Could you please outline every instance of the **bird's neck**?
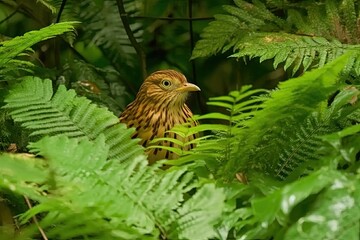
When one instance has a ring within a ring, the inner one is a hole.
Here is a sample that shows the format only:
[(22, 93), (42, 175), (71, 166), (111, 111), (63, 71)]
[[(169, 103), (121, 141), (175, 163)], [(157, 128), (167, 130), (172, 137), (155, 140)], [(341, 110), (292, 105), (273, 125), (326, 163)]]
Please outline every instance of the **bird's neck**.
[(160, 111), (165, 111), (171, 113), (171, 112), (178, 113), (176, 112), (181, 112), (183, 108), (187, 108), (185, 102), (175, 102), (170, 100), (172, 99), (167, 100), (159, 101), (154, 100), (154, 101), (148, 99), (145, 101), (143, 101), (139, 99), (140, 100), (134, 101), (134, 107), (145, 110), (150, 109), (152, 109)]

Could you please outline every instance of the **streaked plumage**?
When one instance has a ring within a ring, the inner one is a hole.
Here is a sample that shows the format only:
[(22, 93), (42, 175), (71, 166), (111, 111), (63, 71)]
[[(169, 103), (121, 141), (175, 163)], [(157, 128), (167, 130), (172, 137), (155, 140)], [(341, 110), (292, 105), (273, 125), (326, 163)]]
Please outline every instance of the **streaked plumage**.
[[(197, 136), (191, 136), (187, 139), (183, 139), (179, 136), (174, 135), (174, 133), (164, 133), (178, 124), (188, 123), (192, 116), (192, 112), (185, 103), (187, 96), (190, 91), (201, 91), (195, 84), (188, 83), (184, 75), (174, 70), (161, 70), (154, 73), (147, 77), (141, 87), (134, 101), (128, 105), (120, 117), (120, 122), (126, 123), (128, 127), (135, 127), (136, 131), (133, 137), (137, 137), (142, 139), (140, 143), (143, 147), (149, 146), (149, 142), (155, 138), (164, 137), (172, 137), (186, 142), (192, 140)], [(148, 157), (150, 164), (161, 159), (173, 159), (177, 157), (175, 153), (159, 148), (147, 150)], [(161, 141), (158, 145), (178, 147), (174, 144), (167, 141)], [(191, 125), (196, 125), (196, 122), (190, 120)]]

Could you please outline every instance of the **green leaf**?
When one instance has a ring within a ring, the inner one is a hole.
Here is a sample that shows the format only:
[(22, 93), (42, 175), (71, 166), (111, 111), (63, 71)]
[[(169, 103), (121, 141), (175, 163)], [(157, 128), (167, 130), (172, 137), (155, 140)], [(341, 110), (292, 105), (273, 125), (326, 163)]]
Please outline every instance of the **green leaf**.
[[(259, 159), (267, 159), (260, 171), (273, 172), (275, 176), (279, 177), (283, 179), (288, 176), (295, 170), (304, 166), (311, 161), (320, 158), (316, 153), (318, 146), (318, 136), (325, 134), (329, 131), (326, 127), (329, 123), (326, 117), (324, 119), (314, 114), (340, 86), (338, 79), (339, 75), (347, 61), (348, 55), (345, 55), (322, 68), (306, 73), (300, 77), (280, 83), (279, 89), (271, 92), (269, 97), (264, 99), (260, 110), (253, 112), (253, 117), (247, 120), (242, 122), (243, 131), (239, 131), (238, 139), (242, 142), (246, 142), (246, 147), (242, 146), (238, 148), (238, 154), (244, 158), (240, 161), (235, 158), (227, 163), (229, 171), (233, 171), (233, 175), (241, 169), (239, 165), (243, 164), (243, 168), (248, 168), (245, 166), (258, 166)], [(270, 148), (272, 154), (269, 155)], [(295, 174), (294, 178), (298, 178)]]
[[(190, 199), (178, 210), (179, 214), (179, 225), (175, 227), (176, 235), (170, 233), (169, 237), (176, 239), (209, 239), (214, 237), (217, 235), (214, 228), (210, 226), (216, 223), (218, 219), (221, 215), (225, 200), (223, 192), (219, 189), (216, 189), (214, 185), (210, 184), (206, 184)], [(186, 224), (187, 228), (182, 228), (181, 225), (185, 225)]]
[(115, 158), (121, 161), (126, 161), (134, 156), (138, 156), (143, 155), (143, 148), (137, 144), (138, 140), (130, 139), (134, 129), (127, 129), (124, 124), (120, 124), (118, 118), (106, 109), (98, 107), (87, 99), (83, 97), (77, 97), (74, 90), (66, 90), (64, 86), (60, 85), (56, 93), (53, 95), (52, 84), (51, 80), (42, 80), (36, 77), (25, 77), (21, 83), (16, 84), (5, 99), (6, 105), (3, 107), (10, 110), (10, 114), (16, 122), (20, 122), (22, 126), (30, 130), (32, 136), (61, 135), (65, 135), (73, 138), (95, 140), (99, 135), (103, 134), (109, 147), (109, 158)]
[(197, 120), (210, 119), (217, 119), (226, 120), (230, 120), (231, 117), (225, 114), (219, 113), (213, 112), (215, 113), (209, 113), (199, 116), (196, 117)]
[[(20, 221), (24, 224), (36, 214), (42, 214), (39, 223), (46, 233), (47, 237), (57, 239), (67, 239), (83, 237), (94, 239), (102, 238), (111, 239), (157, 239), (161, 236), (167, 236), (172, 239), (208, 239), (216, 237), (215, 225), (219, 222), (223, 212), (225, 197), (223, 190), (212, 183), (202, 184), (195, 179), (192, 173), (185, 168), (179, 168), (164, 172), (159, 169), (159, 163), (148, 167), (144, 156), (133, 156), (131, 161), (121, 162), (109, 158), (109, 147), (105, 140), (105, 136), (101, 135), (93, 141), (74, 139), (62, 135), (43, 138), (39, 141), (29, 145), (30, 150), (38, 156), (30, 159), (15, 155), (4, 154), (0, 156), (0, 174), (4, 180), (0, 185), (20, 194), (26, 194), (39, 202), (21, 216)], [(37, 229), (30, 225), (27, 229), (25, 225), (23, 231), (37, 235)], [(43, 161), (40, 157), (46, 159), (46, 168)], [(17, 173), (23, 170), (24, 176)]]
[(360, 131), (360, 125), (355, 125), (346, 128), (340, 131), (335, 133), (322, 136), (322, 139), (329, 143), (338, 153), (341, 156), (348, 162), (351, 163), (355, 163), (357, 160), (357, 155), (360, 150), (360, 138), (358, 134)]
[(338, 176), (332, 180), (332, 185), (328, 188), (316, 198), (316, 201), (308, 213), (304, 216), (298, 219), (296, 223), (289, 228), (285, 235), (285, 239), (350, 239), (358, 239), (359, 233), (360, 208), (359, 203), (360, 196), (359, 181), (351, 178), (347, 178)]
[(9, 61), (17, 56), (21, 53), (29, 48), (33, 45), (37, 43), (64, 33), (74, 31), (74, 26), (78, 22), (60, 22), (62, 23), (57, 23), (43, 28), (39, 30), (27, 32), (23, 36), (19, 36), (9, 40), (1, 42), (0, 51), (0, 67), (4, 67)]
[(263, 198), (255, 199), (252, 202), (252, 208), (255, 216), (258, 220), (266, 225), (270, 225), (276, 219), (281, 223), (279, 224), (285, 225), (291, 212), (296, 205), (307, 198), (311, 195), (319, 192), (333, 182), (333, 180), (340, 177), (339, 172), (326, 168), (324, 168), (316, 172), (293, 183), (289, 184), (269, 195)]
[(42, 194), (41, 185), (48, 180), (49, 175), (49, 171), (45, 167), (45, 163), (43, 160), (35, 158), (35, 157), (29, 154), (10, 154), (2, 153), (0, 156), (0, 186), (2, 187), (18, 193), (23, 194), (35, 200), (40, 200), (44, 198)]

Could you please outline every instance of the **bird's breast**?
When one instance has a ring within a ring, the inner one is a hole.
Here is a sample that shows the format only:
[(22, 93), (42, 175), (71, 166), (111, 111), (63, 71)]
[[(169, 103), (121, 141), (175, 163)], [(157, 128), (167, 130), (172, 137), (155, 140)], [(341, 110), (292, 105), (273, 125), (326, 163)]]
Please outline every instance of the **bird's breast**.
[[(136, 131), (133, 136), (141, 139), (140, 144), (145, 147), (154, 146), (162, 146), (171, 147), (183, 150), (188, 150), (193, 147), (193, 144), (186, 144), (197, 137), (194, 135), (183, 137), (173, 132), (169, 132), (174, 126), (190, 122), (190, 126), (196, 125), (196, 122), (191, 119), (192, 114), (189, 108), (185, 104), (178, 108), (167, 108), (159, 106), (148, 106), (136, 109), (134, 114), (123, 114), (127, 115), (120, 118), (120, 122), (125, 122), (130, 127), (134, 127)], [(178, 157), (174, 152), (160, 148), (148, 148), (146, 151), (148, 155), (148, 159), (150, 163), (154, 162), (161, 159), (174, 159)], [(157, 138), (170, 138), (167, 140), (156, 141)], [(176, 139), (176, 143), (170, 140), (171, 139)]]

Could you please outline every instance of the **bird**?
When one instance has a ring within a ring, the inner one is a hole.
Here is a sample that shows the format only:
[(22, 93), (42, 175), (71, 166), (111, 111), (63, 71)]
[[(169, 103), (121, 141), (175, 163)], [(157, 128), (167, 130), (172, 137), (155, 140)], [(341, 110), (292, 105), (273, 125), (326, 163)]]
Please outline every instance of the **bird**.
[[(132, 138), (140, 138), (139, 144), (143, 146), (148, 157), (149, 165), (157, 161), (163, 159), (175, 159), (179, 156), (171, 151), (161, 148), (145, 148), (153, 145), (152, 140), (158, 138), (168, 137), (177, 139), (183, 142), (189, 142), (196, 138), (196, 134), (190, 135), (184, 139), (179, 135), (172, 132), (167, 132), (176, 125), (188, 123), (189, 127), (195, 126), (199, 123), (192, 119), (193, 115), (190, 109), (185, 102), (190, 92), (202, 91), (197, 85), (188, 82), (185, 76), (181, 73), (177, 71), (168, 69), (169, 70), (160, 70), (151, 74), (145, 79), (138, 92), (134, 101), (129, 104), (121, 114), (119, 118), (120, 122), (126, 124), (128, 128), (136, 128)], [(174, 147), (180, 148), (180, 146), (170, 141), (163, 140), (156, 143), (156, 145)], [(184, 150), (188, 150), (194, 147), (194, 144), (187, 144)]]

